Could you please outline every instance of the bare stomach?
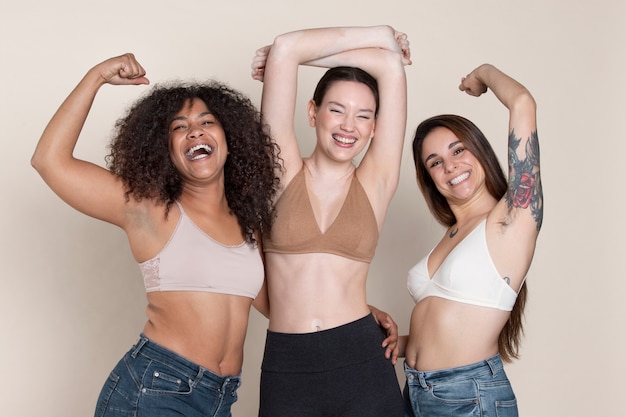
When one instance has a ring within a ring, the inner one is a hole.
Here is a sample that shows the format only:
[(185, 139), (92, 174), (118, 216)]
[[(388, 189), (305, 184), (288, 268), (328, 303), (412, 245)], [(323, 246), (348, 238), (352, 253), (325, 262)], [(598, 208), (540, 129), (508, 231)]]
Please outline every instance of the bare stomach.
[(276, 332), (289, 333), (306, 333), (333, 328), (362, 318), (370, 312), (366, 299), (366, 278), (369, 264), (352, 260), (334, 255), (320, 253), (291, 255), (266, 253), (266, 266), (270, 304), (270, 318), (269, 329)]
[(147, 322), (143, 331), (146, 337), (214, 373), (225, 376), (239, 374), (243, 360), (243, 346), (245, 339), (251, 302), (249, 298), (223, 294), (192, 292), (148, 292)]
[(419, 302), (414, 308), (411, 316), (409, 337), (406, 349), (406, 364), (412, 368), (422, 371), (430, 371), (461, 366), (477, 362), (495, 355), (498, 351), (498, 340), (499, 334), (509, 316), (508, 312), (456, 302), (436, 297), (429, 297)]

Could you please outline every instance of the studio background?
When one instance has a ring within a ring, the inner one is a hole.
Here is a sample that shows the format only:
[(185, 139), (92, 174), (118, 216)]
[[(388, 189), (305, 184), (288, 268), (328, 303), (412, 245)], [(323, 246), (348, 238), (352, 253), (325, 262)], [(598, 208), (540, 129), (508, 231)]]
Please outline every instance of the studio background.
[[(28, 162), (42, 131), (56, 109), (90, 67), (110, 57), (133, 51), (153, 84), (171, 79), (218, 79), (246, 93), (259, 106), (262, 85), (250, 78), (250, 61), (257, 48), (270, 43), (277, 34), (306, 27), (388, 24), (409, 35), (414, 65), (407, 67), (409, 112), (401, 181), (383, 230), (368, 281), (368, 302), (390, 313), (405, 334), (413, 302), (406, 289), (406, 272), (438, 241), (444, 230), (433, 220), (416, 185), (411, 153), (411, 138), (419, 121), (438, 113), (458, 113), (476, 122), (491, 140), (505, 164), (508, 113), (491, 92), (477, 99), (458, 92), (459, 79), (481, 63), (491, 62), (529, 88), (538, 103), (538, 123), (545, 202), (544, 224), (528, 279), (529, 299), (526, 311), (526, 332), (520, 359), (506, 368), (515, 390), (522, 416), (615, 417), (626, 415), (624, 401), (626, 289), (624, 267), (624, 135), (626, 51), (626, 3), (621, 1), (567, 2), (560, 0), (503, 1), (499, 0), (359, 0), (299, 2), (289, 0), (169, 1), (154, 0), (91, 2), (73, 0), (0, 2), (0, 128), (3, 154), (0, 169), (2, 201), (0, 245), (0, 413), (5, 416), (90, 416), (107, 373), (136, 339), (144, 324), (145, 295), (140, 274), (122, 230), (76, 212), (52, 193)], [(114, 122), (147, 87), (104, 86), (98, 95), (75, 152), (77, 156), (103, 165)], [(242, 385), (233, 416), (256, 416), (260, 367), (268, 320), (253, 310), (246, 343)], [(313, 150), (314, 133), (306, 123), (305, 105), (322, 70), (302, 69), (297, 126), (304, 154)], [(401, 386), (405, 385), (400, 363), (397, 368)]]

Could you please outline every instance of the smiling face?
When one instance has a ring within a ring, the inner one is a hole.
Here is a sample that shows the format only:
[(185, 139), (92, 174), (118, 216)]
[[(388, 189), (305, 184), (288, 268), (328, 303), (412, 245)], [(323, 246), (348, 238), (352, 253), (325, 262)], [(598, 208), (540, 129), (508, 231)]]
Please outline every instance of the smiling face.
[(437, 188), (450, 204), (460, 204), (486, 191), (485, 186), (485, 171), (477, 159), (454, 134), (451, 130), (443, 127), (438, 127), (427, 133), (422, 145), (421, 160)]
[(365, 147), (374, 134), (376, 107), (375, 97), (369, 87), (362, 83), (353, 81), (335, 81), (327, 90), (321, 103), (317, 107), (312, 100), (308, 107), (310, 125), (316, 128), (317, 140), (317, 147), (332, 159), (340, 161), (351, 160), (359, 154)]
[(208, 179), (223, 178), (223, 169), (228, 152), (225, 134), (221, 124), (208, 108), (204, 101), (197, 98), (186, 102), (182, 109), (175, 115), (169, 126), (169, 139), (170, 157), (186, 183), (196, 181), (200, 181)]

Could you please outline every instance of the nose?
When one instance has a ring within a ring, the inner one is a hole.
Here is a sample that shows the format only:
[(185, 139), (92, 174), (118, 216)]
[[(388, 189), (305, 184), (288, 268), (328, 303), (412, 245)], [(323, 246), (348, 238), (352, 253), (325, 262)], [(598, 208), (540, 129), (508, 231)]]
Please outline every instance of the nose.
[(349, 131), (350, 131), (354, 130), (354, 126), (355, 126), (354, 120), (350, 117), (344, 117), (340, 126), (342, 130)]
[(453, 161), (449, 161), (444, 163), (444, 167), (446, 172), (450, 172), (454, 171), (457, 167), (457, 163)]
[(197, 139), (203, 136), (205, 134), (204, 133), (200, 127), (196, 125), (193, 125), (189, 130), (187, 136), (188, 139)]

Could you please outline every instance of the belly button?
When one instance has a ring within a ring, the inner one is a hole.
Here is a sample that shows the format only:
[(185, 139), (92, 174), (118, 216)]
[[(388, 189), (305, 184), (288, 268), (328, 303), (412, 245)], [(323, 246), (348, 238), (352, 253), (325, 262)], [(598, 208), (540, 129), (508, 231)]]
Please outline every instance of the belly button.
[(312, 322), (312, 330), (315, 331), (319, 331), (321, 330), (323, 325), (322, 321), (318, 319), (314, 319)]

